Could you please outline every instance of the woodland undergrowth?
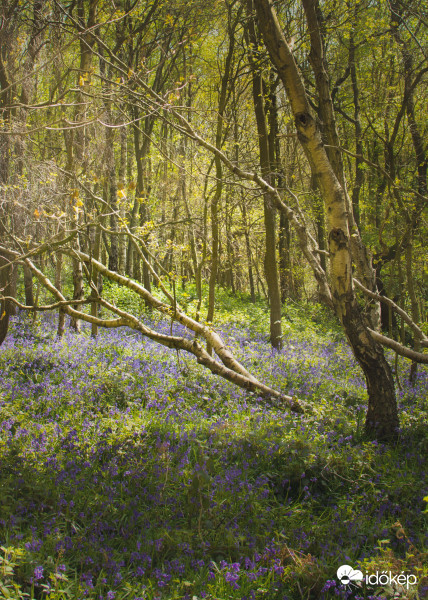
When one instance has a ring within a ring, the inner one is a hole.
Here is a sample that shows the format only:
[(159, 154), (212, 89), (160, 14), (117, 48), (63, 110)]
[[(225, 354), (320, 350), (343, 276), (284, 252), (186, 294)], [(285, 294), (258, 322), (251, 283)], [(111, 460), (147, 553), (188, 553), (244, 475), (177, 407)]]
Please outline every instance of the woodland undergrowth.
[[(428, 438), (427, 373), (422, 367), (414, 384), (408, 382), (409, 363), (389, 357), (395, 366), (401, 426), (399, 438), (392, 446), (366, 440), (362, 434), (367, 400), (363, 378), (337, 325), (318, 304), (285, 304), (283, 312), (284, 348), (273, 352), (268, 343), (268, 313), (263, 305), (220, 292), (216, 325), (243, 364), (264, 382), (306, 401), (304, 416), (282, 410), (213, 376), (186, 356), (161, 347), (130, 330), (101, 331), (95, 341), (86, 327), (79, 336), (69, 330), (61, 341), (55, 338), (55, 314), (36, 319), (22, 313), (12, 321), (10, 334), (0, 350), (0, 598), (120, 600), (200, 599), (223, 600), (235, 599), (426, 598), (428, 593), (427, 472)], [(415, 574), (418, 583), (408, 588), (397, 585), (342, 586), (336, 577), (336, 569), (346, 563), (365, 573)], [(117, 287), (111, 286), (107, 296), (136, 313), (142, 309)], [(196, 300), (190, 287), (178, 297), (190, 313), (196, 308)], [(170, 325), (157, 320), (156, 328), (170, 331)], [(144, 319), (156, 322), (154, 315), (145, 314)]]

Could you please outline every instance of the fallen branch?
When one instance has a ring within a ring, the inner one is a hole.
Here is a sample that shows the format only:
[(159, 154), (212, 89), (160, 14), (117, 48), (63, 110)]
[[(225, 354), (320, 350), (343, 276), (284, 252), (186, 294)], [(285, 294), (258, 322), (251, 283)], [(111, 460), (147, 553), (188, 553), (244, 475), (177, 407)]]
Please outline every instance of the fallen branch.
[(136, 282), (111, 271), (107, 267), (85, 254), (76, 250), (63, 249), (64, 254), (77, 255), (82, 262), (88, 263), (104, 276), (135, 291), (138, 295), (148, 301), (153, 307), (166, 316), (181, 323), (190, 330), (200, 335), (212, 345), (222, 362), (219, 362), (209, 355), (197, 339), (187, 339), (183, 337), (158, 333), (129, 313), (113, 305), (101, 298), (96, 299), (99, 303), (112, 312), (118, 315), (118, 319), (103, 319), (81, 312), (72, 307), (76, 302), (67, 300), (43, 272), (39, 270), (29, 258), (24, 259), (26, 264), (44, 287), (58, 299), (57, 306), (61, 306), (63, 311), (70, 316), (102, 327), (111, 328), (126, 326), (141, 332), (145, 336), (165, 346), (179, 350), (183, 350), (192, 354), (196, 357), (198, 363), (206, 367), (213, 373), (248, 391), (257, 393), (269, 400), (273, 398), (276, 406), (280, 405), (297, 413), (303, 413), (303, 409), (300, 403), (295, 398), (283, 394), (257, 380), (237, 361), (226, 347), (218, 334), (207, 326), (197, 322), (189, 317), (178, 308), (173, 311), (171, 307), (155, 298), (142, 286)]

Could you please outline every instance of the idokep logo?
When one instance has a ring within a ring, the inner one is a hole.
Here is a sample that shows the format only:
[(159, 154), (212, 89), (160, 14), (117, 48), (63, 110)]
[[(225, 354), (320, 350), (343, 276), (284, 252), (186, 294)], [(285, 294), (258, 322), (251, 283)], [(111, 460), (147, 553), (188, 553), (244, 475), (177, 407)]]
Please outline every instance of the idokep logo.
[(403, 572), (395, 575), (390, 571), (383, 571), (364, 575), (360, 570), (356, 570), (348, 565), (342, 565), (337, 570), (337, 576), (341, 584), (346, 586), (351, 585), (359, 585), (359, 582), (365, 582), (368, 586), (382, 585), (380, 586), (392, 585), (404, 587), (408, 589), (410, 585), (415, 585), (417, 582), (417, 577), (413, 574), (406, 574)]
[(343, 565), (338, 568), (337, 572), (337, 576), (340, 582), (344, 585), (348, 585), (352, 582), (356, 582), (363, 581), (364, 577), (362, 572), (358, 570), (354, 570), (351, 566), (347, 565)]

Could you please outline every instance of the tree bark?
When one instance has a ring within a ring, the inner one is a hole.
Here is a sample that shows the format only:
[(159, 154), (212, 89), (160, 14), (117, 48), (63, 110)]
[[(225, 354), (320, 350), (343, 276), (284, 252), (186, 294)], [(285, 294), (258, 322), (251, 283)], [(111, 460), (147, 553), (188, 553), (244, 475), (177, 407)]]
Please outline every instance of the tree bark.
[[(84, 295), (84, 285), (82, 265), (80, 260), (76, 258), (73, 258), (72, 261), (73, 291), (73, 300), (81, 300)], [(78, 333), (81, 331), (81, 324), (79, 319), (72, 317), (70, 321), (70, 327)], [(80, 251), (80, 241), (77, 235), (74, 247), (75, 251), (78, 252)], [(75, 305), (75, 309), (76, 311), (79, 305)]]
[[(118, 228), (118, 209), (117, 186), (116, 169), (114, 153), (115, 129), (111, 126), (106, 128), (105, 176), (105, 194), (106, 200), (110, 209), (110, 228), (112, 232), (117, 232)], [(110, 238), (109, 268), (114, 271), (118, 271), (119, 257), (118, 236), (113, 233)], [(107, 113), (112, 126), (112, 113), (109, 106)]]
[[(77, 0), (77, 28), (79, 32), (80, 56), (79, 69), (77, 73), (77, 80), (76, 105), (74, 118), (76, 123), (81, 123), (81, 126), (68, 131), (64, 129), (64, 134), (68, 153), (66, 170), (70, 178), (75, 171), (77, 161), (84, 171), (87, 167), (88, 155), (88, 144), (87, 127), (84, 123), (86, 119), (88, 97), (90, 97), (92, 56), (95, 39), (91, 32), (96, 22), (97, 0), (89, 0), (86, 7), (84, 0)], [(73, 300), (81, 300), (84, 293), (82, 266), (78, 259), (72, 258)], [(71, 212), (73, 227), (79, 228), (79, 212), (78, 207), (71, 207), (76, 210)], [(81, 325), (79, 320), (72, 317), (70, 321), (70, 328), (80, 333)], [(74, 241), (76, 252), (80, 251), (80, 242), (78, 234)]]
[[(124, 204), (126, 197), (125, 193), (126, 183), (127, 146), (127, 130), (125, 126), (120, 129), (120, 158), (118, 176), (118, 187), (121, 198), (120, 197), (119, 213), (122, 223), (125, 219), (126, 215)], [(126, 236), (119, 236), (119, 246), (118, 269), (119, 273), (123, 275), (125, 273), (126, 263)]]
[[(414, 323), (418, 323), (420, 319), (419, 308), (418, 302), (415, 289), (412, 264), (413, 248), (413, 230), (410, 235), (410, 239), (406, 248), (406, 265), (407, 285), (410, 301), (412, 319)], [(416, 378), (418, 363), (413, 360), (410, 370), (409, 379), (413, 384)], [(414, 348), (415, 352), (419, 352), (420, 348), (420, 341), (419, 337), (415, 337)]]
[[(56, 256), (55, 279), (55, 286), (57, 290), (61, 293), (62, 289), (62, 271), (63, 257), (60, 251)], [(57, 333), (57, 337), (61, 339), (63, 337), (65, 329), (65, 318), (66, 314), (61, 307), (58, 310), (58, 318)], [(31, 271), (26, 263), (25, 267)]]
[[(264, 193), (263, 199), (264, 203), (265, 245), (264, 270), (268, 291), (270, 315), (270, 340), (273, 347), (279, 350), (282, 346), (281, 308), (281, 299), (276, 251), (276, 210), (274, 200), (269, 193)], [(275, 159), (271, 154), (274, 150), (274, 143), (270, 143), (266, 118), (264, 85), (261, 71), (259, 67), (260, 62), (257, 55), (258, 42), (255, 27), (254, 19), (250, 18), (248, 22), (249, 57), (252, 74), (252, 83), (253, 101), (257, 127), (258, 137), (260, 169), (263, 179), (271, 184), (271, 164)], [(252, 13), (252, 0), (248, 0), (248, 13)], [(275, 135), (274, 127), (272, 128), (273, 137)]]
[[(211, 328), (199, 323), (188, 316), (176, 305), (173, 312), (171, 306), (162, 302), (153, 296), (138, 283), (115, 272), (111, 271), (105, 266), (88, 255), (79, 252), (78, 256), (90, 269), (94, 269), (109, 279), (134, 291), (155, 309), (165, 316), (178, 321), (189, 330), (200, 335), (215, 351), (221, 362), (216, 361), (202, 346), (197, 339), (190, 340), (186, 338), (159, 333), (152, 329), (132, 315), (100, 298), (100, 303), (119, 317), (115, 319), (102, 319), (84, 313), (71, 305), (40, 269), (29, 259), (25, 259), (26, 263), (42, 285), (57, 298), (64, 310), (75, 320), (81, 319), (108, 328), (127, 326), (139, 331), (144, 335), (168, 347), (186, 351), (194, 355), (199, 363), (205, 366), (214, 373), (246, 390), (256, 392), (267, 398), (279, 401), (279, 405), (299, 413), (304, 412), (301, 404), (294, 398), (283, 394), (259, 381), (246, 370), (244, 366), (240, 364), (226, 347), (218, 334)], [(75, 251), (65, 251), (70, 254)]]
[(30, 269), (25, 264), (23, 269), (24, 273), (24, 282), (25, 296), (25, 300), (26, 304), (30, 306), (34, 305), (33, 282), (32, 274)]
[(334, 169), (325, 150), (320, 131), (307, 99), (305, 89), (296, 63), (279, 24), (275, 11), (270, 0), (255, 0), (259, 25), (271, 59), (285, 87), (294, 117), (297, 134), (323, 198), (325, 210), (331, 271), (331, 285), (334, 308), (342, 324), (354, 354), (364, 373), (366, 379), (369, 401), (365, 427), (368, 434), (383, 438), (395, 436), (399, 424), (394, 386), (390, 367), (385, 358), (381, 346), (373, 339), (362, 316), (355, 297), (352, 279), (352, 265), (350, 233), (348, 225), (348, 207), (344, 190), (335, 174)]
[[(13, 267), (9, 265), (10, 257), (4, 253), (0, 253), (0, 294), (4, 296), (11, 296), (11, 282)], [(9, 323), (9, 319), (11, 314), (11, 301), (2, 299), (0, 302), (0, 345), (2, 344), (7, 335)]]
[[(90, 269), (91, 297), (93, 301), (91, 304), (91, 316), (98, 317), (98, 304), (97, 300), (102, 291), (102, 277), (90, 264)], [(101, 241), (101, 229), (99, 228), (91, 227), (89, 234), (91, 253), (92, 257), (96, 260), (99, 260)], [(96, 322), (92, 322), (91, 327), (91, 337), (96, 338), (98, 334), (98, 326)]]
[[(131, 233), (138, 226), (143, 227), (149, 217), (147, 203), (150, 192), (149, 182), (147, 176), (147, 166), (151, 143), (151, 134), (155, 121), (152, 116), (148, 116), (144, 123), (144, 139), (140, 145), (140, 131), (138, 126), (134, 125), (133, 129), (134, 137), (134, 148), (137, 167), (137, 179), (134, 202), (130, 222)], [(143, 273), (141, 278), (140, 262), (140, 258), (134, 251), (133, 243), (129, 242), (127, 252), (126, 271), (128, 275), (138, 279), (142, 279), (146, 288), (150, 290), (151, 283), (149, 274), (146, 263), (143, 260)], [(144, 255), (147, 260), (148, 256), (144, 249)]]
[[(319, 100), (319, 110), (322, 122), (321, 129), (316, 122), (316, 127), (323, 142), (327, 144), (323, 149), (328, 159), (331, 168), (342, 190), (342, 201), (347, 218), (350, 235), (349, 240), (353, 261), (356, 266), (357, 271), (365, 286), (376, 292), (376, 276), (371, 261), (371, 257), (361, 238), (351, 201), (348, 194), (344, 172), (341, 148), (336, 122), (327, 63), (324, 46), (325, 27), (323, 14), (318, 0), (302, 0), (308, 26), (311, 43), (309, 58), (315, 77)], [(380, 303), (372, 303), (368, 308), (367, 316), (373, 329), (380, 329)]]
[[(0, 29), (0, 87), (2, 91), (0, 95), (0, 134), (2, 129), (9, 130), (11, 125), (11, 108), (14, 91), (5, 63), (6, 56), (4, 51), (8, 49), (8, 43), (13, 30), (7, 31), (13, 14), (9, 15), (5, 4), (2, 18), (2, 25)], [(11, 137), (6, 133), (0, 136), (0, 183), (7, 189), (10, 175)], [(13, 267), (9, 265), (10, 257), (6, 252), (0, 255), (0, 294), (11, 295), (12, 287)], [(4, 340), (8, 332), (9, 318), (13, 311), (12, 304), (7, 300), (1, 300), (0, 305), (0, 345)], [(12, 227), (11, 216), (7, 205), (2, 202), (0, 206), (0, 239), (4, 242), (5, 236)]]
[(364, 173), (362, 169), (363, 164), (361, 158), (363, 154), (362, 129), (360, 115), (360, 107), (359, 90), (357, 77), (356, 60), (356, 49), (354, 37), (354, 29), (352, 29), (349, 44), (349, 62), (353, 95), (354, 111), (355, 145), (355, 170), (354, 183), (352, 191), (352, 204), (353, 212), (358, 230), (361, 226), (360, 205), (360, 194), (364, 179)]
[(252, 262), (252, 257), (250, 241), (249, 228), (247, 220), (247, 213), (246, 209), (245, 198), (243, 198), (243, 192), (241, 191), (241, 204), (242, 219), (244, 232), (246, 253), (248, 266), (248, 273), (250, 292), (251, 302), (255, 303), (255, 292), (253, 271)]
[[(217, 281), (219, 262), (219, 205), (221, 200), (223, 188), (223, 179), (222, 162), (218, 156), (215, 156), (216, 188), (212, 198), (210, 207), (211, 223), (211, 253), (208, 301), (207, 321), (212, 322), (214, 318), (215, 304), (215, 288)], [(224, 66), (224, 70), (222, 76), (219, 96), (215, 143), (216, 148), (221, 149), (223, 138), (223, 120), (226, 107), (228, 89), (235, 44), (235, 39), (232, 30), (229, 30), (229, 44)]]

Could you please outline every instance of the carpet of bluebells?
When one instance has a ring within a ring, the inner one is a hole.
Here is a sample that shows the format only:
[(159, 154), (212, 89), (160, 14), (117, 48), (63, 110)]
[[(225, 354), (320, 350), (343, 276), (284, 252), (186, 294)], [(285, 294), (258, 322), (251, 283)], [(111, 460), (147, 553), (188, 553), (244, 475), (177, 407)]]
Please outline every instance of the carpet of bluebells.
[[(399, 439), (392, 446), (366, 440), (363, 435), (366, 395), (363, 378), (339, 330), (325, 321), (318, 307), (287, 307), (284, 318), (284, 349), (274, 353), (267, 342), (267, 314), (261, 307), (236, 308), (223, 313), (219, 328), (238, 358), (260, 379), (307, 402), (305, 415), (297, 415), (261, 400), (210, 374), (189, 357), (164, 348), (128, 329), (102, 330), (94, 341), (85, 327), (79, 336), (69, 329), (61, 341), (55, 337), (55, 314), (34, 320), (22, 314), (12, 321), (10, 333), (0, 350), (0, 598), (121, 600), (204, 599), (214, 600), (368, 598), (426, 598), (428, 594), (428, 544), (426, 499), (428, 495), (427, 372), (421, 369), (413, 386), (406, 380), (410, 364), (399, 361), (396, 374), (401, 423)], [(407, 589), (399, 586), (343, 586), (336, 578), (337, 567), (346, 563), (364, 572), (414, 573), (419, 583)], [(153, 326), (170, 333), (170, 325), (146, 316)]]

